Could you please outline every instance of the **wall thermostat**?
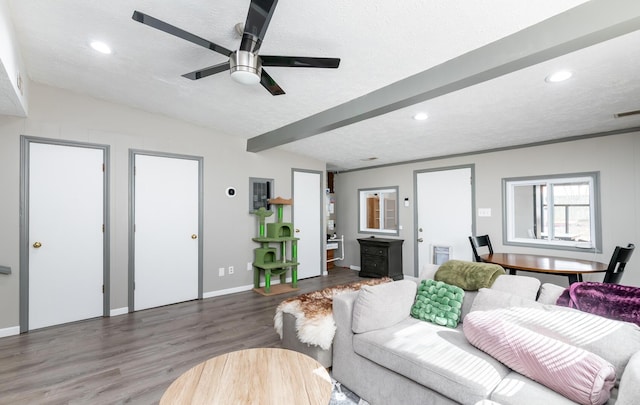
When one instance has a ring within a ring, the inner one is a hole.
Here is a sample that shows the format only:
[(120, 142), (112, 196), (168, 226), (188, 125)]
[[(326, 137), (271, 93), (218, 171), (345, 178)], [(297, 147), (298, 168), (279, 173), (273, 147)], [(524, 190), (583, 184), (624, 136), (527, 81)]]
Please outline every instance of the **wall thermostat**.
[(231, 198), (231, 197), (235, 197), (236, 193), (236, 191), (235, 187), (228, 187), (226, 190), (226, 195)]

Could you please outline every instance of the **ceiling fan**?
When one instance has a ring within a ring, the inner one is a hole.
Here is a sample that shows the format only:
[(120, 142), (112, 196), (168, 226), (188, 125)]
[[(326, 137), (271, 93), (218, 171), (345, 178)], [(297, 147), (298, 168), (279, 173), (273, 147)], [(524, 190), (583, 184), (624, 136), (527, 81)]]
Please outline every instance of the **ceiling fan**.
[(194, 81), (230, 69), (232, 79), (244, 84), (256, 84), (260, 82), (273, 96), (285, 94), (284, 90), (279, 86), (263, 68), (263, 66), (292, 67), (337, 68), (340, 62), (339, 58), (302, 57), (257, 55), (273, 14), (278, 0), (251, 0), (240, 45), (238, 50), (233, 51), (136, 10), (132, 16), (134, 20), (147, 25), (229, 57), (229, 61), (181, 75)]

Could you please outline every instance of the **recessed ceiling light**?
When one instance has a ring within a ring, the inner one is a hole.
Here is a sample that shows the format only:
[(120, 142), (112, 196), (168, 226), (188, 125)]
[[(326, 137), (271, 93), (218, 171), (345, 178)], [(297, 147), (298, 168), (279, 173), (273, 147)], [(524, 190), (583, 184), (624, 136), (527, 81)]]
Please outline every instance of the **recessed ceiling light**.
[(558, 82), (564, 81), (568, 79), (572, 76), (572, 72), (565, 70), (561, 71), (555, 72), (545, 78), (545, 81), (553, 83)]
[(95, 50), (101, 53), (106, 54), (111, 54), (111, 49), (106, 43), (99, 41), (94, 41), (89, 45)]
[(420, 113), (416, 113), (413, 117), (413, 119), (418, 120), (420, 121), (425, 120), (429, 117), (428, 116), (427, 114), (423, 112), (418, 112)]

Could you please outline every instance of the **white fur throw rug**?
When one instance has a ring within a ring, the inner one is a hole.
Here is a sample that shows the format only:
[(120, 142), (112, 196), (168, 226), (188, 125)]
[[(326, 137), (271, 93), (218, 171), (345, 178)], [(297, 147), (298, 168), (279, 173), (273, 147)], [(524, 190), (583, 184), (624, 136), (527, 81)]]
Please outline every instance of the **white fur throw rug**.
[(335, 286), (289, 298), (278, 305), (274, 319), (274, 327), (282, 340), (283, 333), (283, 313), (288, 313), (296, 317), (296, 331), (298, 339), (304, 343), (318, 346), (325, 351), (331, 347), (336, 328), (332, 312), (332, 304), (333, 296), (341, 293), (355, 291), (366, 285), (374, 285), (394, 281), (390, 278), (385, 277), (378, 279), (372, 279), (344, 285)]

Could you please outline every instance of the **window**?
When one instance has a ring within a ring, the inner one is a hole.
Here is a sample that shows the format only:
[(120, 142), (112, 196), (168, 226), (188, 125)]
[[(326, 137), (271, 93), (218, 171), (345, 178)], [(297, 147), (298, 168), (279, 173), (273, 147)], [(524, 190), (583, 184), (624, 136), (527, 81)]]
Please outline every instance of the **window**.
[(503, 179), (503, 189), (504, 207), (503, 211), (505, 244), (572, 250), (590, 250), (598, 253), (601, 247), (599, 197), (599, 172), (536, 177)]
[(390, 235), (398, 235), (398, 187), (385, 187), (387, 188), (365, 189), (358, 190), (359, 196), (359, 233), (376, 233)]

